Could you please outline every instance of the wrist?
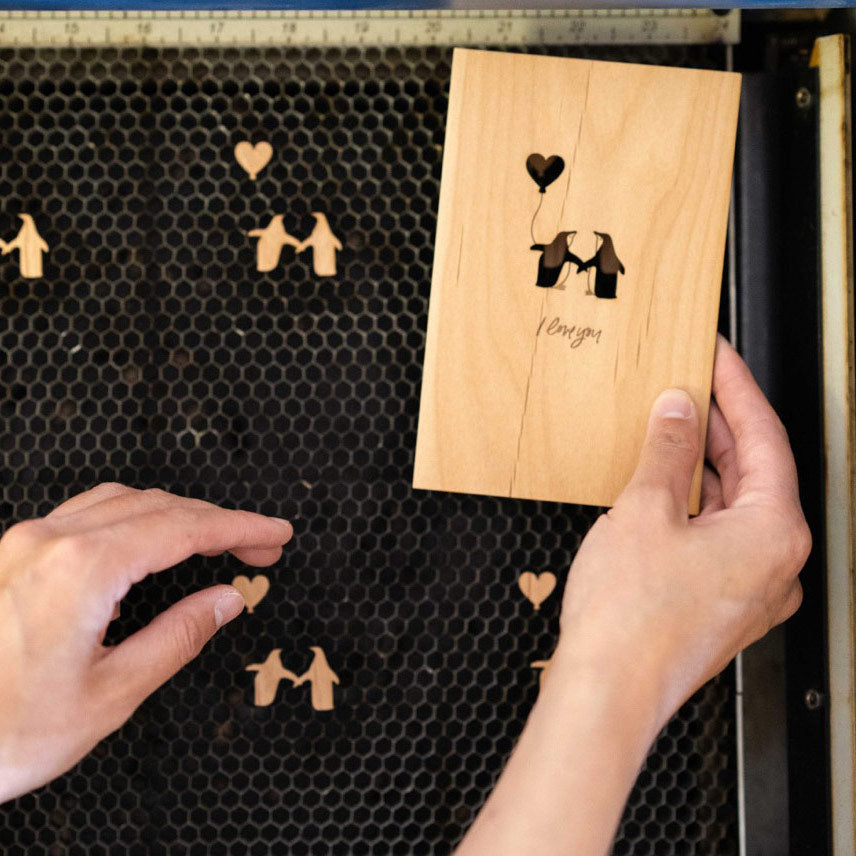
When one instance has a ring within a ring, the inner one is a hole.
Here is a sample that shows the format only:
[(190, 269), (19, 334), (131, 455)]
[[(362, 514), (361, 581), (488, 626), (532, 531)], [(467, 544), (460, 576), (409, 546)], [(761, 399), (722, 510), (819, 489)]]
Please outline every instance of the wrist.
[(550, 670), (541, 693), (545, 705), (567, 707), (570, 703), (578, 704), (581, 693), (588, 697), (593, 716), (613, 724), (625, 733), (625, 745), (638, 744), (642, 749), (642, 758), (673, 713), (664, 658), (653, 643), (633, 650), (618, 644), (612, 634), (604, 634), (593, 640), (578, 634), (563, 633), (552, 658)]
[(608, 850), (629, 792), (661, 726), (657, 690), (647, 669), (636, 670), (630, 659), (595, 654), (594, 648), (564, 637), (553, 656), (525, 728), (500, 781), (459, 850), (458, 856), (492, 853), (496, 856), (557, 856), (571, 852), (577, 856), (600, 856)]

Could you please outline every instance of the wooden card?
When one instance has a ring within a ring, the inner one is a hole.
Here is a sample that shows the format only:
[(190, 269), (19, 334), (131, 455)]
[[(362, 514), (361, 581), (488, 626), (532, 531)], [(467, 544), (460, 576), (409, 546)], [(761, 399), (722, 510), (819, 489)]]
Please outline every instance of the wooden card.
[[(706, 426), (723, 260), (740, 83), (739, 74), (459, 49), (454, 53), (413, 487), (597, 505), (612, 505), (634, 471), (652, 402), (663, 389), (677, 385), (691, 393)], [(690, 507), (697, 511), (702, 463), (700, 458)]]

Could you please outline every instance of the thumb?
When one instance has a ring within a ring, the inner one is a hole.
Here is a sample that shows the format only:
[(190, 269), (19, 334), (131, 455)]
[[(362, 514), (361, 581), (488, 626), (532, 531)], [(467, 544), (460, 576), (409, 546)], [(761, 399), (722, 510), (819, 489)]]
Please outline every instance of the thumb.
[(125, 719), (148, 696), (197, 656), (205, 645), (220, 627), (240, 614), (245, 604), (241, 595), (233, 586), (219, 585), (202, 590), (182, 599), (159, 615), (146, 626), (120, 644), (105, 657), (101, 664), (108, 682), (114, 686), (107, 692), (112, 696), (120, 694), (122, 707), (131, 706), (125, 713)]
[(689, 492), (700, 454), (699, 420), (695, 406), (690, 396), (682, 389), (668, 389), (660, 394), (655, 401), (650, 414), (647, 433), (633, 477), (615, 505), (631, 503), (640, 506), (647, 515), (659, 511), (682, 520), (687, 519)]

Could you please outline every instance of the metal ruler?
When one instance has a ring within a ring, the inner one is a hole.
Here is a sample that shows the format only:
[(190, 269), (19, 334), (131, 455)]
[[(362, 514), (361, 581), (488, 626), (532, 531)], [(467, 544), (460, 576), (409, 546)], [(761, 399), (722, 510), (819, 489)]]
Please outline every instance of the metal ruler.
[(307, 11), (260, 10), (198, 11), (0, 11), (0, 46), (111, 46), (300, 45), (332, 45), (567, 44), (712, 43), (737, 44), (740, 33), (740, 11), (734, 10), (719, 14), (705, 9), (671, 9), (533, 10), (329, 10)]

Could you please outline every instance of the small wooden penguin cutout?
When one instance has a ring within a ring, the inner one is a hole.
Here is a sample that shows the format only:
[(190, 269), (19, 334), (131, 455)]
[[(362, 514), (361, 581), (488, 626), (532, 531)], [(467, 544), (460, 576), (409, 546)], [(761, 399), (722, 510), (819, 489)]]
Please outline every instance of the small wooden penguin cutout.
[(297, 252), (301, 253), (311, 247), (313, 251), (313, 265), (314, 273), (318, 276), (334, 276), (336, 272), (336, 252), (342, 250), (342, 245), (338, 238), (334, 235), (325, 215), (320, 212), (312, 212), (316, 222), (310, 235), (298, 245)]
[(267, 593), (271, 584), (265, 575), (256, 575), (251, 581), (246, 575), (239, 575), (233, 579), (232, 584), (241, 594), (247, 606), (248, 613), (252, 614), (254, 609)]
[(15, 249), (19, 249), (19, 260), (21, 277), (30, 278), (39, 278), (43, 276), (42, 254), (48, 251), (49, 247), (39, 233), (31, 215), (27, 214), (20, 214), (23, 224), (15, 238), (9, 242), (0, 241), (0, 253), (6, 255)]
[(314, 709), (320, 711), (326, 711), (334, 709), (333, 692), (333, 684), (340, 684), (339, 678), (330, 668), (323, 650), (317, 646), (311, 646), (314, 656), (308, 670), (295, 681), (294, 686), (299, 686), (308, 680), (311, 684), (311, 702)]
[(295, 673), (283, 667), (280, 659), (281, 649), (273, 649), (264, 663), (251, 664), (246, 667), (245, 671), (253, 671), (257, 673), (254, 680), (254, 703), (258, 706), (269, 706), (274, 700), (281, 680), (286, 679), (291, 680), (295, 686), (298, 679)]
[(240, 166), (248, 173), (250, 178), (254, 180), (270, 161), (273, 151), (271, 144), (265, 141), (259, 142), (254, 146), (248, 141), (242, 141), (237, 144), (234, 151), (235, 157)]
[(283, 246), (291, 246), (296, 248), (299, 253), (303, 245), (298, 239), (286, 232), (283, 223), (283, 215), (274, 215), (266, 227), (262, 229), (254, 229), (247, 232), (248, 236), (258, 238), (257, 251), (257, 271), (266, 272), (273, 270), (278, 264)]
[(532, 668), (541, 670), (539, 677), (539, 692), (543, 690), (548, 673), (552, 664), (552, 658), (549, 660), (536, 661), (531, 663)]
[(544, 572), (539, 575), (528, 571), (521, 574), (519, 581), (519, 586), (522, 592), (533, 605), (536, 611), (540, 610), (540, 607), (543, 602), (552, 592), (556, 585), (556, 576), (550, 572)]

